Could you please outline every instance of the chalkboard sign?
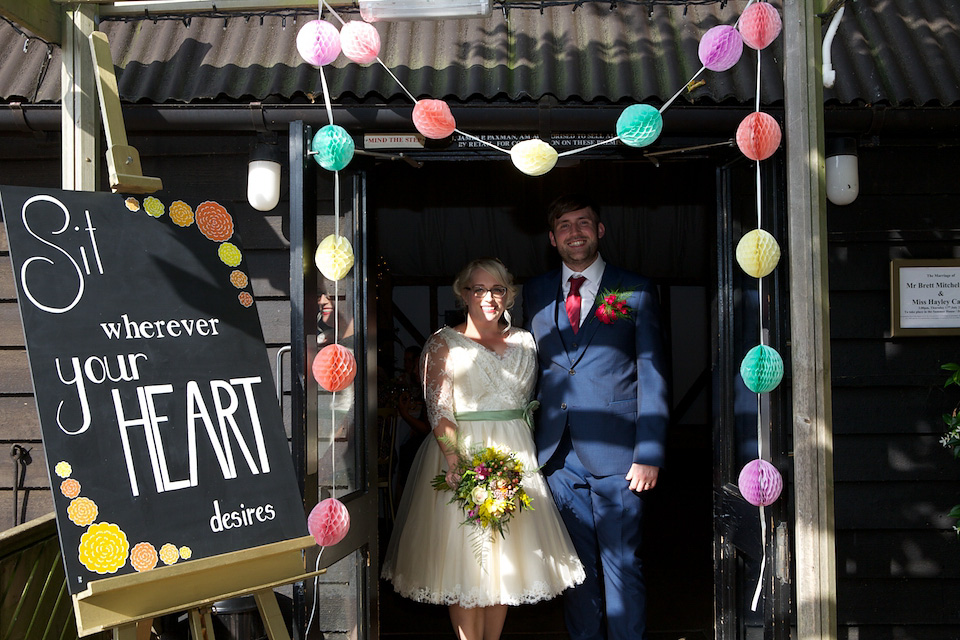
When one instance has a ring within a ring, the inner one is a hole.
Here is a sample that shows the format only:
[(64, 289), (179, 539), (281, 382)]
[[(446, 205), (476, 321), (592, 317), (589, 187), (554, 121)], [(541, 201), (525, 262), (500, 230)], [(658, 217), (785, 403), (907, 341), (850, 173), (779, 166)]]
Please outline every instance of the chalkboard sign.
[(305, 518), (243, 253), (231, 214), (217, 202), (164, 201), (152, 196), (141, 199), (111, 194), (0, 187), (0, 201), (9, 243), (70, 594), (82, 591), (88, 581), (135, 572), (162, 571), (163, 567), (308, 535)]

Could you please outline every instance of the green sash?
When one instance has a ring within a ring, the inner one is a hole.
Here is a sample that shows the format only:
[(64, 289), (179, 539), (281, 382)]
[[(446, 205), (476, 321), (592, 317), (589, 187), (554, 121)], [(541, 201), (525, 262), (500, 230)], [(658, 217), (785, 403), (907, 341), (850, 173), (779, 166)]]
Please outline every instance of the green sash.
[(539, 402), (535, 400), (531, 400), (525, 407), (514, 409), (486, 411), (462, 412), (455, 413), (454, 416), (457, 421), (506, 421), (518, 419), (523, 419), (532, 430), (534, 428), (533, 413), (539, 406)]

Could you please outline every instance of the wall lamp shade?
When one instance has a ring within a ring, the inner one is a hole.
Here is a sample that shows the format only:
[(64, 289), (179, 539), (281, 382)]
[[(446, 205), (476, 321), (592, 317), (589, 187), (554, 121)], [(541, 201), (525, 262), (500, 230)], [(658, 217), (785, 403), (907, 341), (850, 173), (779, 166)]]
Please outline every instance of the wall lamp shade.
[(276, 207), (280, 199), (281, 152), (278, 145), (272, 144), (259, 144), (255, 147), (248, 165), (248, 173), (247, 196), (249, 204), (258, 211), (270, 211)]
[(360, 14), (364, 21), (371, 22), (395, 20), (417, 20), (455, 18), (467, 18), (486, 17), (491, 15), (492, 7), (491, 0), (359, 0)]
[(856, 199), (859, 193), (859, 174), (857, 148), (856, 139), (847, 137), (830, 139), (826, 143), (826, 195), (828, 200), (835, 205), (848, 205)]

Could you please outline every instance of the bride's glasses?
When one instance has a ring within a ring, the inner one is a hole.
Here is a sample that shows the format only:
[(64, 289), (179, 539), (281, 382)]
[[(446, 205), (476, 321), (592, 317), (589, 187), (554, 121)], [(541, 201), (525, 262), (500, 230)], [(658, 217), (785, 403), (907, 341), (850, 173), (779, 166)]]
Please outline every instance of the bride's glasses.
[(464, 290), (472, 292), (473, 296), (478, 299), (482, 299), (489, 291), (494, 299), (503, 299), (507, 293), (507, 288), (503, 286), (495, 286), (489, 289), (479, 285), (471, 287), (465, 287)]

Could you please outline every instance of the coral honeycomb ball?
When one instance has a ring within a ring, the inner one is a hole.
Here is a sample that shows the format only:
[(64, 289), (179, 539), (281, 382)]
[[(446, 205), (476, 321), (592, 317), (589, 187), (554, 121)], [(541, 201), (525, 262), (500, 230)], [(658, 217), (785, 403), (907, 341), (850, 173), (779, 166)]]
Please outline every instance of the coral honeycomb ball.
[(745, 44), (753, 49), (760, 50), (766, 47), (776, 39), (781, 32), (782, 24), (781, 18), (777, 10), (769, 2), (756, 2), (747, 8), (743, 13), (738, 23), (738, 28)]
[(328, 392), (339, 392), (350, 386), (355, 378), (357, 366), (353, 353), (347, 348), (338, 344), (330, 344), (319, 351), (312, 364), (312, 372), (317, 383)]
[(455, 120), (449, 107), (444, 101), (433, 99), (422, 99), (415, 104), (412, 115), (413, 122), (417, 130), (426, 137), (432, 139), (442, 139), (451, 135), (456, 127)]
[(766, 113), (760, 112), (753, 112), (744, 118), (738, 127), (736, 134), (736, 141), (739, 148), (746, 157), (756, 161), (764, 160), (772, 156), (780, 145), (782, 134), (779, 124), (776, 119)]

